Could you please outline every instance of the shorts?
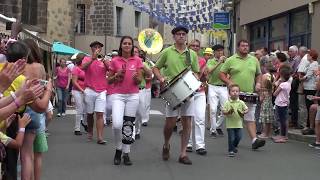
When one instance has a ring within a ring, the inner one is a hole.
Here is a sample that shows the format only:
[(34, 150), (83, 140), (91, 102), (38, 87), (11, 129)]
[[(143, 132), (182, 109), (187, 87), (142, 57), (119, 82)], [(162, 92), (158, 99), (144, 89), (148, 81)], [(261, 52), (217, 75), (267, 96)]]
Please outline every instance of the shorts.
[(175, 110), (173, 110), (170, 106), (166, 104), (165, 110), (166, 112), (166, 117), (170, 117), (187, 116), (194, 116), (195, 112), (194, 114), (194, 97), (190, 98), (187, 102), (183, 104), (178, 108)]
[(39, 153), (47, 152), (48, 151), (48, 147), (47, 140), (46, 136), (44, 132), (40, 133), (38, 133), (35, 138), (33, 145), (34, 152)]
[(247, 112), (244, 116), (244, 121), (251, 122), (255, 122), (255, 112), (257, 104), (249, 103), (250, 102), (245, 102), (245, 103), (248, 108), (248, 114)]
[(84, 91), (85, 98), (86, 108), (88, 114), (91, 114), (95, 112), (103, 112), (104, 114), (106, 107), (106, 91), (100, 92), (96, 92), (93, 90), (89, 88), (86, 88)]
[(40, 127), (40, 122), (41, 114), (34, 111), (28, 106), (27, 105), (25, 112), (26, 113), (30, 115), (31, 119), (31, 120), (27, 126), (25, 128), (26, 132), (32, 132), (36, 130)]

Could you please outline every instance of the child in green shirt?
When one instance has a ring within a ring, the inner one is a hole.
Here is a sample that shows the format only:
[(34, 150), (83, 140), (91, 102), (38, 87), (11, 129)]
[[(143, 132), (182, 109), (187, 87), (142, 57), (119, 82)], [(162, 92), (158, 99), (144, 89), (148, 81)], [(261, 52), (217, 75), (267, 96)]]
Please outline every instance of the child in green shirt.
[(227, 132), (228, 132), (228, 152), (229, 152), (228, 156), (230, 157), (234, 157), (235, 153), (237, 153), (238, 152), (237, 147), (241, 139), (242, 135), (242, 129), (243, 127), (242, 122), (244, 114), (248, 112), (248, 108), (245, 103), (241, 100), (239, 98), (240, 89), (239, 85), (235, 84), (233, 84), (229, 86), (229, 94), (230, 98), (226, 102), (223, 107), (223, 113), (225, 116)]

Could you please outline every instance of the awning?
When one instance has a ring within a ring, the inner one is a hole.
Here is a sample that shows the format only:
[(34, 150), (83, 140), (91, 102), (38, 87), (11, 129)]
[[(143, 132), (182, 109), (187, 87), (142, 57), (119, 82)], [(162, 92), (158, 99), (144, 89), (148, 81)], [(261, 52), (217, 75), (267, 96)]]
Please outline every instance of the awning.
[(66, 45), (60, 42), (54, 42), (52, 48), (52, 52), (60, 55), (72, 55), (76, 53), (84, 53), (81, 51)]

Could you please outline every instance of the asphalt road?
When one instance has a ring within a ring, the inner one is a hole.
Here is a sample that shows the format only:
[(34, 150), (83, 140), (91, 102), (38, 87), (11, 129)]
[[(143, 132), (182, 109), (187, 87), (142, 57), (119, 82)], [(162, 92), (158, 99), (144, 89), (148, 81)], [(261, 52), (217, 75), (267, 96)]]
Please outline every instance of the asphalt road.
[(123, 165), (117, 166), (113, 166), (114, 146), (111, 127), (105, 127), (105, 136), (107, 143), (105, 146), (96, 144), (96, 141), (90, 142), (86, 142), (86, 135), (78, 136), (73, 135), (73, 129), (75, 116), (72, 113), (62, 118), (55, 118), (49, 128), (51, 134), (48, 139), (49, 147), (49, 151), (44, 155), (42, 180), (86, 180), (115, 179), (122, 180), (126, 179), (135, 180), (195, 180), (200, 179), (205, 180), (209, 179), (220, 180), (311, 180), (315, 180), (319, 179), (320, 155), (320, 151), (310, 148), (306, 143), (291, 141), (285, 144), (276, 144), (268, 140), (266, 146), (257, 151), (252, 151), (247, 134), (244, 128), (244, 137), (240, 144), (238, 154), (233, 158), (227, 157), (227, 136), (215, 139), (211, 138), (206, 131), (206, 148), (209, 153), (205, 156), (201, 156), (194, 153), (190, 153), (190, 159), (194, 162), (191, 166), (179, 164), (178, 159), (180, 143), (180, 139), (177, 133), (173, 134), (171, 142), (171, 156), (170, 160), (166, 162), (162, 161), (161, 156), (163, 141), (162, 129), (164, 122), (164, 117), (161, 113), (164, 108), (162, 101), (158, 99), (153, 99), (152, 104), (152, 114), (148, 127), (143, 127), (141, 137), (132, 147), (130, 155), (133, 165), (128, 167)]

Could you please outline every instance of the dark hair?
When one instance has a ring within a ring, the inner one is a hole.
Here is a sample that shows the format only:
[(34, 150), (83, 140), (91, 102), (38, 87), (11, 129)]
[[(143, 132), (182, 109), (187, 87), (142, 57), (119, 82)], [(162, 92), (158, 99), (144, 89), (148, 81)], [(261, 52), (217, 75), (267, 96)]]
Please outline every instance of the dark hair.
[(80, 53), (76, 56), (76, 61), (75, 62), (77, 66), (80, 66), (82, 63), (83, 58), (87, 55), (84, 55), (86, 54)]
[(261, 47), (263, 48), (259, 48), (261, 49), (268, 53), (269, 53), (268, 50), (268, 48), (266, 47)]
[(245, 43), (249, 44), (249, 41), (244, 39), (242, 39), (238, 41), (237, 46), (238, 47), (239, 47), (241, 43)]
[(11, 43), (8, 45), (7, 50), (6, 59), (7, 57), (8, 62), (15, 62), (20, 59), (25, 58), (27, 59), (29, 54), (30, 50), (26, 44), (22, 41), (16, 41), (18, 42)]
[(126, 39), (130, 39), (132, 42), (131, 56), (134, 56), (134, 42), (132, 37), (130, 36), (123, 36), (120, 41), (120, 44), (118, 52), (119, 54), (117, 55), (122, 56), (122, 47), (121, 47), (124, 40)]
[(280, 77), (283, 77), (285, 81), (288, 81), (290, 79), (292, 70), (291, 66), (287, 64), (283, 64), (285, 65), (280, 66), (279, 73), (280, 73)]
[(276, 57), (281, 61), (279, 62), (283, 62), (287, 61), (287, 57), (284, 53), (278, 52), (280, 53), (276, 53)]
[(30, 64), (35, 63), (33, 62), (40, 63), (41, 63), (41, 58), (42, 60), (40, 50), (38, 46), (34, 40), (30, 39), (24, 39), (23, 42), (29, 47), (30, 51), (30, 53), (28, 57), (27, 63)]
[(237, 84), (232, 84), (228, 86), (228, 91), (230, 94), (231, 89), (235, 87), (239, 88), (240, 91), (240, 86)]

